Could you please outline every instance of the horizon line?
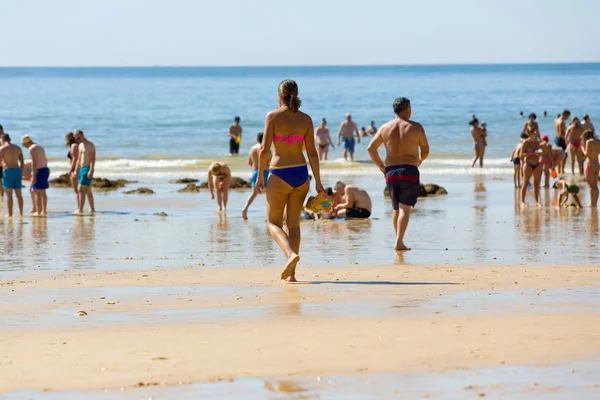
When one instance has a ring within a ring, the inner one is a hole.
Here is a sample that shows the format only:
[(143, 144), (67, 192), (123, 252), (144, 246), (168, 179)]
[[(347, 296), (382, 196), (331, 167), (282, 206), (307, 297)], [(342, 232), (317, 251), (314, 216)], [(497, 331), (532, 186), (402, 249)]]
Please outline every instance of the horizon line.
[(295, 65), (291, 64), (255, 65), (178, 65), (174, 64), (132, 65), (11, 65), (0, 65), (0, 69), (17, 68), (312, 68), (335, 67), (438, 67), (461, 66), (524, 66), (547, 65), (585, 65), (600, 64), (600, 61), (585, 61), (551, 62), (547, 61), (545, 62), (509, 62), (487, 63), (444, 63), (398, 64), (303, 64)]

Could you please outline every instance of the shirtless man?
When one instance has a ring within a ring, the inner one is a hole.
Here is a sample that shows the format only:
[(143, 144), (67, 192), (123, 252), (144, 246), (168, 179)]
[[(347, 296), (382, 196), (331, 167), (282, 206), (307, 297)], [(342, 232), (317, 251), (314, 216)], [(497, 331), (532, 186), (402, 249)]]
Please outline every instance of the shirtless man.
[(366, 219), (370, 217), (372, 208), (372, 204), (370, 196), (365, 190), (352, 185), (347, 185), (342, 182), (337, 182), (334, 188), (334, 203), (339, 203), (333, 208), (337, 212), (337, 216), (341, 218), (349, 218)]
[(373, 120), (370, 124), (366, 131), (368, 135), (373, 136), (376, 134), (377, 130), (376, 126), (375, 125)]
[(583, 119), (583, 122), (580, 124), (585, 133), (585, 131), (590, 130), (593, 132), (595, 131), (592, 123), (588, 114), (585, 114), (582, 119)]
[(79, 129), (74, 132), (75, 138), (79, 144), (79, 156), (75, 170), (79, 170), (78, 179), (79, 202), (78, 207), (74, 214), (83, 214), (83, 210), (86, 198), (87, 197), (90, 208), (90, 213), (95, 213), (94, 199), (91, 187), (93, 177), (95, 169), (96, 157), (96, 149), (93, 143), (87, 140), (83, 132)]
[(7, 134), (3, 134), (0, 138), (0, 165), (3, 165), (3, 170), (2, 183), (7, 195), (7, 208), (8, 212), (7, 217), (11, 218), (13, 215), (13, 192), (16, 194), (20, 216), (23, 217), (22, 179), (24, 164), (23, 154), (21, 148), (11, 143), (11, 137)]
[[(427, 157), (429, 153), (429, 146), (425, 132), (422, 126), (418, 123), (410, 120), (411, 112), (410, 100), (406, 98), (396, 98), (393, 104), (393, 110), (397, 117), (381, 126), (367, 148), (371, 158), (385, 176), (393, 208), (393, 223), (396, 234), (396, 240), (395, 247), (396, 251), (405, 251), (410, 250), (404, 243), (404, 236), (409, 222), (410, 210), (416, 203), (420, 191), (419, 172), (418, 168)], [(384, 164), (379, 156), (378, 149), (383, 144), (386, 148), (386, 159)]]
[(582, 136), (584, 132), (579, 121), (578, 117), (573, 117), (570, 126), (567, 128), (565, 138), (568, 144), (568, 152), (570, 156), (571, 160), (571, 165), (572, 175), (576, 174), (575, 173), (574, 167), (576, 160), (578, 165), (580, 175), (583, 175), (583, 155), (581, 147)]
[(234, 124), (230, 125), (228, 134), (230, 138), (230, 155), (238, 154), (239, 152), (240, 143), (242, 135), (242, 128), (240, 125), (240, 117), (236, 116), (234, 119)]
[(228, 199), (228, 192), (232, 177), (230, 169), (224, 162), (216, 161), (211, 164), (208, 169), (208, 185), (211, 196), (211, 199), (215, 199), (214, 191), (216, 188), (216, 195), (218, 206), (218, 212), (226, 211)]
[(540, 157), (539, 161), (543, 168), (542, 172), (544, 175), (544, 188), (549, 188), (550, 178), (550, 171), (552, 168), (553, 163), (552, 158), (552, 147), (549, 143), (549, 137), (546, 135), (542, 135), (541, 141), (539, 145)]
[(346, 161), (349, 153), (350, 155), (350, 160), (353, 161), (353, 156), (354, 152), (355, 144), (354, 134), (356, 133), (358, 143), (360, 143), (360, 137), (358, 133), (358, 129), (356, 124), (352, 120), (350, 114), (346, 114), (346, 119), (340, 126), (338, 134), (338, 138), (337, 143), (339, 147), (342, 137), (344, 141), (344, 157)]
[[(565, 121), (569, 118), (571, 114), (569, 110), (564, 110), (554, 121), (554, 126), (556, 134), (555, 143), (560, 148), (565, 152), (567, 148), (567, 144), (565, 138), (566, 134), (566, 130)], [(566, 163), (566, 156), (562, 166), (563, 171)]]
[(325, 118), (323, 118), (319, 126), (315, 130), (315, 142), (317, 145), (317, 150), (319, 157), (319, 161), (327, 160), (328, 154), (329, 146), (334, 147), (332, 143), (329, 130), (327, 127), (327, 123)]
[(475, 118), (468, 123), (471, 125), (470, 132), (472, 136), (473, 140), (474, 148), (474, 157), (471, 168), (473, 168), (477, 161), (479, 160), (480, 168), (483, 168), (483, 160), (487, 143), (486, 138), (486, 131), (479, 127), (479, 121)]
[[(248, 160), (249, 165), (251, 166), (253, 171), (251, 181), (252, 187), (252, 191), (250, 195), (247, 200), (246, 204), (242, 212), (242, 218), (247, 220), (247, 212), (250, 206), (259, 193), (256, 188), (256, 184), (258, 177), (258, 169), (259, 155), (261, 151), (261, 144), (264, 136), (262, 132), (257, 135), (257, 144), (253, 146), (250, 150)], [(265, 183), (267, 183), (269, 171), (265, 169), (263, 172), (263, 178)], [(270, 165), (271, 158), (270, 156), (267, 162)]]
[[(4, 189), (2, 184), (0, 182), (0, 198), (3, 198), (4, 196)], [(3, 174), (3, 166), (1, 162), (0, 163), (0, 180)], [(3, 127), (4, 126), (0, 125), (0, 137), (4, 134)]]
[(21, 140), (22, 145), (29, 150), (31, 161), (31, 179), (32, 183), (31, 187), (33, 198), (33, 204), (34, 216), (47, 216), (47, 198), (46, 191), (49, 187), (48, 179), (49, 179), (50, 172), (45, 151), (43, 147), (38, 144), (33, 142), (29, 136), (25, 135)]
[(583, 147), (583, 152), (586, 158), (586, 166), (585, 170), (587, 183), (590, 189), (590, 198), (591, 200), (590, 207), (597, 207), (599, 194), (598, 182), (600, 170), (600, 163), (599, 159), (600, 151), (600, 140), (596, 138), (592, 130), (586, 130), (583, 135), (584, 142)]
[(539, 140), (539, 126), (537, 122), (536, 121), (537, 117), (535, 113), (530, 113), (528, 117), (528, 121), (525, 122), (521, 133), (526, 133), (531, 136), (533, 140)]

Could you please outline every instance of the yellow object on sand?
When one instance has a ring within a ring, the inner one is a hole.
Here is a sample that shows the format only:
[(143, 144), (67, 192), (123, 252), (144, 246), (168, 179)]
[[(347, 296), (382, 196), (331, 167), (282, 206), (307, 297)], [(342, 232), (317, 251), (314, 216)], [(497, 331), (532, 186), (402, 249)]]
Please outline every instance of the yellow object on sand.
[(235, 141), (238, 145), (241, 141), (241, 137), (239, 136), (237, 136), (235, 140)]
[(319, 192), (316, 197), (310, 197), (307, 202), (306, 209), (316, 214), (318, 214), (324, 211), (328, 212), (331, 211), (332, 202), (325, 192)]

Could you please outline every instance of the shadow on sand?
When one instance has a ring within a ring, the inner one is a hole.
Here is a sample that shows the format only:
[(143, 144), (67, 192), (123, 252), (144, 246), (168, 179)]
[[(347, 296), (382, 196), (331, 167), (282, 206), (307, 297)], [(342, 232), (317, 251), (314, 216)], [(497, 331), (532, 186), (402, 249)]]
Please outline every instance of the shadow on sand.
[(407, 282), (385, 281), (299, 281), (294, 284), (318, 285), (322, 284), (343, 285), (367, 285), (376, 286), (417, 285), (456, 285), (459, 283), (445, 282)]

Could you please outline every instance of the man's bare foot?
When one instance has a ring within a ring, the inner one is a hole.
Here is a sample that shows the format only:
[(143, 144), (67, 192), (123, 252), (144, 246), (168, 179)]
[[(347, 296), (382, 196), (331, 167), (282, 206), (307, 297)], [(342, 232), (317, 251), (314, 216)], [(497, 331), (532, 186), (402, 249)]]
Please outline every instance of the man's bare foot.
[(32, 209), (28, 212), (31, 214), (35, 214), (38, 212), (34, 209)]
[(12, 214), (7, 214), (6, 213), (5, 218), (12, 218), (13, 217)]
[(295, 253), (292, 253), (288, 259), (286, 264), (286, 268), (284, 270), (281, 275), (281, 280), (285, 280), (289, 282), (295, 282), (295, 270), (296, 266), (300, 259), (299, 255)]
[(542, 204), (538, 202), (535, 204), (536, 209), (537, 208), (542, 208)]
[(90, 209), (89, 212), (91, 214), (95, 214), (95, 209)]
[(76, 210), (70, 214), (77, 215), (83, 215), (83, 211), (79, 210)]
[(249, 219), (247, 217), (247, 210), (243, 210), (242, 213), (242, 218), (245, 220)]
[(521, 209), (527, 209), (528, 207), (526, 203), (525, 202), (521, 202)]
[(395, 250), (398, 252), (410, 251), (412, 249), (406, 246), (402, 243), (395, 245)]

